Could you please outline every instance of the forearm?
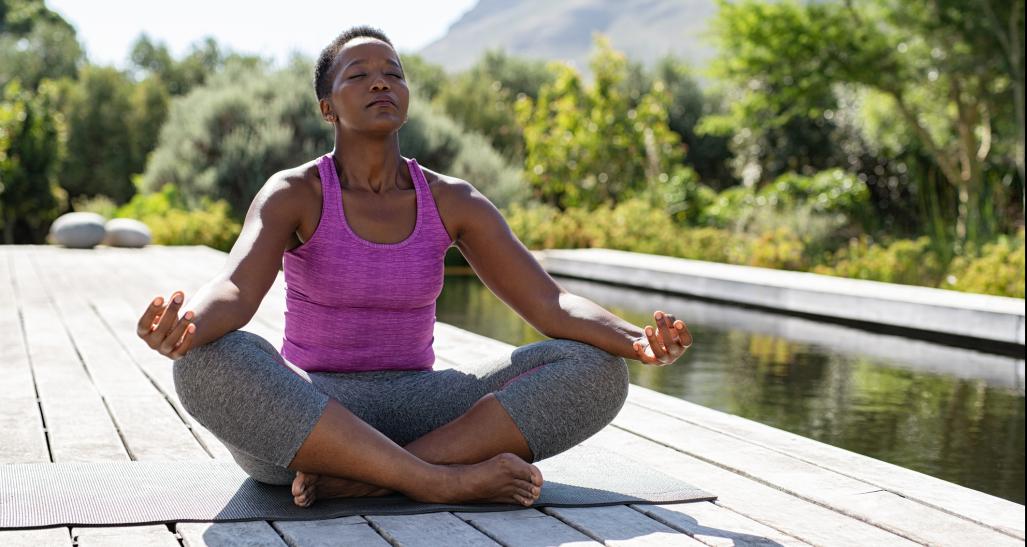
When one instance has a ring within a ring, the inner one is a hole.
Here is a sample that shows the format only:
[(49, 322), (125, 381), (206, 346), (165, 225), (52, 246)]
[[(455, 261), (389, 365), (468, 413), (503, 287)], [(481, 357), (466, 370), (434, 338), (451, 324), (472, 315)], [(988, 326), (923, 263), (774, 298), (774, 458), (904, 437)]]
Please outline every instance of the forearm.
[(564, 293), (560, 296), (558, 309), (550, 313), (550, 323), (542, 333), (551, 338), (572, 339), (590, 344), (615, 355), (633, 359), (638, 357), (631, 343), (644, 335), (643, 330), (613, 314), (590, 300), (570, 293)]
[(196, 347), (217, 339), (229, 332), (245, 325), (253, 315), (249, 305), (242, 299), (237, 286), (228, 279), (216, 278), (206, 283), (190, 298), (182, 306), (179, 311), (179, 317), (191, 310), (194, 314), (193, 322), (196, 326), (191, 347)]

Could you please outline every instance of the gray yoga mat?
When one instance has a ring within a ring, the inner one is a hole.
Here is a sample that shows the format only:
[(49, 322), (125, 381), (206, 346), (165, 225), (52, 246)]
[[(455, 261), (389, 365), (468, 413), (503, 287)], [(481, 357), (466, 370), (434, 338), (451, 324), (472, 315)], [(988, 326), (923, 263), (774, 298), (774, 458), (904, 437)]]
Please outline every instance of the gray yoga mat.
[[(269, 486), (250, 479), (234, 462), (213, 460), (194, 461), (25, 464), (0, 465), (0, 528), (26, 528), (66, 525), (78, 526), (200, 521), (307, 520), (356, 515), (389, 515), (452, 511), (496, 511), (524, 509), (515, 504), (426, 504), (412, 501), (401, 495), (321, 500), (306, 509), (293, 505), (289, 486)], [(666, 475), (640, 462), (589, 446), (579, 446), (536, 464), (546, 480), (535, 506), (595, 506), (630, 503), (669, 503), (714, 500), (715, 496)]]

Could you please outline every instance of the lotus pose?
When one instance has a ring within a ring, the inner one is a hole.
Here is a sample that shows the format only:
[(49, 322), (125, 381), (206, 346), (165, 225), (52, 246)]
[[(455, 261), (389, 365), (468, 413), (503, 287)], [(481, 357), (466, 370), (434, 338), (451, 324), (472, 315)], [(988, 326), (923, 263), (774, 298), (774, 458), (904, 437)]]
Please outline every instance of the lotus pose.
[[(381, 495), (397, 492), (424, 503), (497, 502), (530, 505), (538, 498), (544, 477), (532, 463), (570, 449), (611, 422), (626, 400), (629, 382), (625, 356), (656, 365), (672, 364), (693, 342), (686, 325), (669, 314), (654, 313), (656, 327), (639, 328), (557, 285), (513, 234), (494, 205), (466, 181), (431, 171), (400, 155), (398, 132), (406, 121), (410, 95), (400, 59), (387, 37), (375, 28), (355, 27), (340, 35), (320, 53), (313, 82), (323, 119), (334, 126), (335, 142), (332, 152), (272, 176), (255, 196), (222, 272), (203, 285), (187, 303), (181, 290), (153, 300), (139, 319), (138, 334), (152, 348), (172, 359), (175, 388), (185, 409), (224, 443), (245, 472), (259, 482), (291, 486), (295, 504), (306, 506), (320, 498)], [(434, 370), (433, 340), (435, 302), (443, 286), (445, 252), (456, 244), (485, 285), (548, 339), (519, 347), (504, 358)], [(258, 335), (244, 331), (282, 266), (286, 283), (285, 331), (280, 350)]]

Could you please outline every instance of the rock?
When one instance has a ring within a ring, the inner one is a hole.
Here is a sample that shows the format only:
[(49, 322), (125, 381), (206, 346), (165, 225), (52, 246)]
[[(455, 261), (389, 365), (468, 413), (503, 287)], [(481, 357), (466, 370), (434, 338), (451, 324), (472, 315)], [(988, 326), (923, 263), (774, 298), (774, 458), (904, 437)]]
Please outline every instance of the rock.
[(50, 234), (56, 244), (71, 248), (92, 248), (104, 240), (106, 233), (104, 225), (104, 218), (98, 214), (86, 212), (72, 212), (61, 216), (52, 223), (50, 230)]
[(103, 244), (118, 247), (140, 248), (150, 243), (152, 239), (151, 230), (142, 222), (134, 219), (126, 218), (115, 218), (107, 222), (105, 226), (106, 232), (106, 237)]

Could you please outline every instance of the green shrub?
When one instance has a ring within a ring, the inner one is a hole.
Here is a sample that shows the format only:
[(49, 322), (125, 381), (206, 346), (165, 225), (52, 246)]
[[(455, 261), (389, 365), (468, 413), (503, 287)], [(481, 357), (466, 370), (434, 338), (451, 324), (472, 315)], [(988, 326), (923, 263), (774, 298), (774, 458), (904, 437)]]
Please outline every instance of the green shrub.
[(942, 288), (978, 293), (1020, 298), (1025, 297), (1025, 273), (1024, 228), (1020, 229), (1014, 237), (1002, 236), (995, 242), (984, 245), (981, 255), (974, 258), (956, 257), (952, 262)]
[(158, 193), (144, 194), (136, 194), (129, 203), (125, 204), (116, 211), (116, 216), (138, 219), (148, 226), (152, 234), (152, 243), (163, 245), (204, 245), (228, 252), (241, 231), (241, 225), (231, 218), (229, 204), (224, 200), (213, 201), (206, 197), (201, 198), (199, 207), (189, 210), (186, 206), (184, 199), (174, 184), (165, 184)]
[(806, 271), (808, 264), (805, 255), (806, 247), (801, 237), (790, 228), (785, 226), (780, 226), (775, 229), (761, 233), (750, 241), (743, 251), (747, 251), (744, 256), (736, 258), (736, 262), (743, 263), (752, 266), (779, 269)]
[(819, 265), (813, 268), (813, 272), (829, 275), (894, 283), (937, 287), (944, 273), (946, 267), (932, 249), (929, 238), (921, 237), (915, 240), (897, 240), (886, 245), (874, 244), (867, 236), (851, 239), (848, 246), (839, 250), (834, 256), (833, 265)]
[(100, 215), (107, 219), (115, 218), (118, 207), (117, 203), (112, 199), (105, 195), (98, 195), (93, 197), (83, 196), (71, 199), (73, 212), (92, 212)]

